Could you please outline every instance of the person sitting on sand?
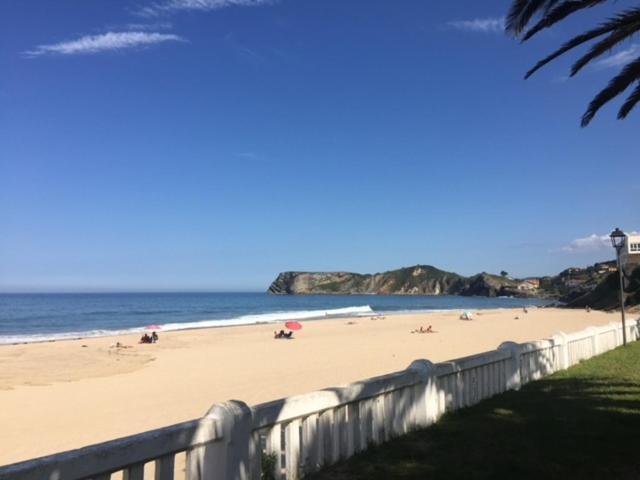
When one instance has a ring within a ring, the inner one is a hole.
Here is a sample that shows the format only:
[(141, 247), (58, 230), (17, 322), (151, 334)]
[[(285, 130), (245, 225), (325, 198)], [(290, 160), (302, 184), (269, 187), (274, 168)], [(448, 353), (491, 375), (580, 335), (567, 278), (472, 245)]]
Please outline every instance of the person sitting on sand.
[(151, 343), (151, 338), (146, 332), (141, 338), (139, 342), (140, 343), (146, 344), (147, 343)]
[(429, 325), (426, 329), (422, 326), (418, 329), (411, 331), (411, 333), (434, 333), (432, 329), (432, 325)]
[(151, 336), (151, 340), (153, 344), (154, 343), (158, 342), (159, 338), (158, 334), (154, 331), (153, 331)]

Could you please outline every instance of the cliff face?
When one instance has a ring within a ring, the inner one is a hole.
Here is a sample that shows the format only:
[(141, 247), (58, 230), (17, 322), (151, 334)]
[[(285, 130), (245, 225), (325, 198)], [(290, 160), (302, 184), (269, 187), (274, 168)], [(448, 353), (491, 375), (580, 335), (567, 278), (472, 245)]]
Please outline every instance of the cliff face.
[(345, 272), (282, 272), (269, 287), (269, 293), (276, 294), (388, 294), (411, 295), (477, 295), (488, 296), (511, 295), (524, 295), (517, 287), (518, 282), (507, 278), (484, 273), (471, 277), (464, 277), (455, 273), (443, 271), (429, 265), (420, 265), (386, 272), (367, 275)]
[[(613, 309), (618, 307), (618, 278), (614, 262), (602, 262), (586, 268), (569, 268), (555, 276), (522, 280), (489, 274), (484, 272), (470, 277), (465, 277), (452, 272), (444, 271), (428, 265), (419, 265), (370, 275), (345, 272), (281, 272), (267, 291), (273, 294), (386, 294), (409, 295), (453, 295), (494, 297), (499, 296), (512, 296), (521, 297), (534, 296), (558, 299), (569, 307), (582, 308), (588, 305), (593, 308), (604, 309)], [(626, 280), (626, 305), (631, 306), (640, 304), (640, 266)]]
[(515, 280), (490, 274), (484, 272), (482, 273), (465, 279), (461, 284), (461, 290), (452, 292), (452, 294), (467, 296), (486, 296), (490, 297), (503, 296), (528, 296), (531, 294), (518, 289), (520, 282)]
[(540, 279), (540, 288), (546, 295), (557, 298), (561, 301), (570, 304), (575, 300), (592, 292), (612, 274), (617, 274), (617, 269), (614, 261), (609, 262), (601, 262), (585, 268), (580, 268), (574, 267), (566, 269), (555, 276), (544, 277)]
[[(619, 308), (619, 280), (617, 272), (609, 272), (599, 282), (587, 289), (584, 288), (572, 295), (568, 301), (567, 306), (571, 308), (583, 308), (587, 306), (598, 309), (610, 310)], [(625, 306), (632, 307), (630, 306), (640, 305), (640, 266), (634, 270), (630, 276), (625, 277)]]

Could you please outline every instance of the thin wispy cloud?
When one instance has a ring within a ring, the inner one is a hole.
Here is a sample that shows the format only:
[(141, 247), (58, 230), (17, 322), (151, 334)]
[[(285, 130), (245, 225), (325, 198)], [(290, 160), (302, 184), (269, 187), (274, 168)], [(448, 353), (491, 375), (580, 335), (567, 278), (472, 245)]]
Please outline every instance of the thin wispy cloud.
[(622, 50), (617, 53), (599, 61), (594, 64), (596, 67), (603, 68), (613, 68), (622, 66), (634, 60), (640, 56), (640, 44), (632, 44), (626, 49)]
[(115, 51), (143, 47), (168, 42), (181, 42), (186, 40), (178, 35), (154, 32), (130, 31), (132, 32), (110, 32), (98, 35), (87, 35), (75, 40), (46, 45), (42, 45), (38, 46), (32, 50), (25, 52), (25, 56), (34, 57), (46, 55), (68, 55), (93, 54), (110, 51)]
[[(609, 234), (601, 235), (592, 234), (592, 235), (582, 238), (575, 239), (567, 245), (561, 248), (560, 251), (568, 253), (581, 253), (611, 250), (613, 251)], [(635, 232), (627, 232), (631, 235), (636, 235), (639, 233), (634, 231)]]
[(151, 17), (183, 11), (206, 11), (217, 10), (230, 7), (254, 7), (276, 3), (278, 0), (161, 0), (152, 3), (137, 10), (137, 14), (144, 17)]
[(224, 43), (229, 46), (235, 55), (241, 62), (249, 64), (255, 67), (262, 65), (267, 62), (267, 57), (253, 48), (248, 47), (237, 40), (233, 34), (231, 33), (224, 36)]
[(173, 28), (173, 24), (170, 22), (154, 22), (152, 23), (131, 23), (124, 26), (123, 29), (131, 31), (149, 31), (166, 30), (170, 30)]
[(451, 21), (447, 23), (447, 26), (454, 29), (462, 31), (484, 33), (500, 33), (504, 32), (505, 26), (505, 17), (490, 17), (488, 18), (479, 18), (467, 20), (463, 20)]

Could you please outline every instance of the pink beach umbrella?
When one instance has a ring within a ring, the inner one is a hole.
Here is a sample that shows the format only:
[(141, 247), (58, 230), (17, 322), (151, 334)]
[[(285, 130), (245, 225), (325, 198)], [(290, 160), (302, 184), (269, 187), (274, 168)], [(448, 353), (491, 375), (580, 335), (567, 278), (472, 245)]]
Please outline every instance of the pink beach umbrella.
[(159, 330), (163, 327), (153, 324), (155, 325), (149, 325), (145, 327), (148, 330)]
[(302, 324), (296, 321), (289, 321), (285, 323), (285, 327), (290, 330), (295, 330), (295, 331), (303, 329), (302, 328)]

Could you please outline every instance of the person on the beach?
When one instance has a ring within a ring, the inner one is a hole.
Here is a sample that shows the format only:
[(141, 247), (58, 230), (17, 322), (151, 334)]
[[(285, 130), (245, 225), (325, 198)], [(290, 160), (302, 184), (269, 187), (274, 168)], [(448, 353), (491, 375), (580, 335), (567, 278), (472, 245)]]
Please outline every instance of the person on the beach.
[(158, 342), (159, 338), (158, 334), (154, 331), (153, 330), (151, 337), (152, 343), (154, 343)]
[(151, 338), (146, 332), (141, 338), (139, 342), (140, 343), (151, 343)]
[(422, 326), (418, 329), (411, 331), (411, 333), (434, 333), (432, 329), (432, 325), (429, 325), (426, 329)]

